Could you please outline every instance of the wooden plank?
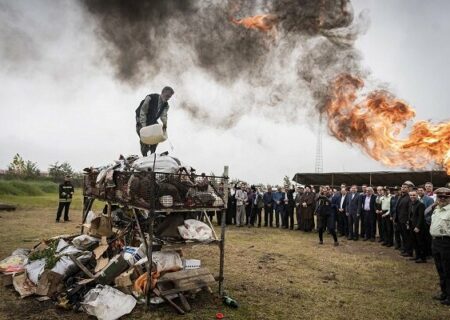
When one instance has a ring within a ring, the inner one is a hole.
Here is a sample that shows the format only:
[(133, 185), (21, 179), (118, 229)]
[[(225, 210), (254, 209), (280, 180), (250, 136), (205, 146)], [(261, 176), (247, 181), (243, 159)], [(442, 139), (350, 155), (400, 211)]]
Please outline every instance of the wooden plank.
[(210, 273), (207, 268), (199, 268), (197, 269), (186, 270), (182, 270), (175, 272), (170, 272), (165, 274), (159, 278), (158, 282), (173, 281), (190, 278), (193, 277), (205, 275), (210, 275)]
[(80, 262), (77, 259), (74, 255), (70, 254), (69, 255), (69, 256), (74, 263), (88, 276), (91, 278), (95, 278), (95, 276)]

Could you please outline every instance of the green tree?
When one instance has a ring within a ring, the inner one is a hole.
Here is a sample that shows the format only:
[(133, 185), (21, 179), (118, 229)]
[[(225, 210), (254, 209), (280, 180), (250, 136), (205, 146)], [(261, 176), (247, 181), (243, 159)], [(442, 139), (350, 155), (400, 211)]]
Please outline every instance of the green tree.
[(22, 177), (36, 177), (40, 175), (40, 171), (38, 168), (36, 163), (29, 160), (26, 161), (17, 153), (13, 158), (12, 162), (9, 164), (8, 169), (8, 173), (15, 176)]
[(49, 176), (50, 176), (55, 179), (60, 179), (67, 175), (71, 175), (73, 174), (73, 170), (71, 166), (68, 162), (64, 162), (60, 164), (59, 165), (59, 161), (54, 164), (50, 165), (48, 170)]

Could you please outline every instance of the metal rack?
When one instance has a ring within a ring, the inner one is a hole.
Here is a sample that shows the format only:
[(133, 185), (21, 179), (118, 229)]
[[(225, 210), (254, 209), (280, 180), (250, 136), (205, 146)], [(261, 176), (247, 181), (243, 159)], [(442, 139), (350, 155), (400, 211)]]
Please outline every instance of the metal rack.
[[(219, 295), (223, 297), (224, 289), (224, 256), (226, 216), (229, 183), (228, 172), (228, 166), (225, 166), (223, 176), (219, 177), (202, 175), (204, 176), (195, 175), (151, 172), (114, 172), (111, 179), (101, 184), (97, 183), (98, 172), (91, 172), (85, 175), (84, 179), (83, 192), (85, 203), (83, 207), (83, 224), (96, 199), (107, 203), (107, 214), (111, 217), (111, 204), (118, 204), (126, 208), (148, 211), (148, 237), (145, 237), (135, 210), (133, 211), (138, 230), (142, 239), (149, 239), (144, 242), (146, 248), (148, 260), (146, 267), (149, 280), (151, 276), (151, 267), (153, 248), (155, 218), (157, 214), (175, 214), (191, 212), (202, 212), (215, 237), (213, 241), (207, 243), (199, 242), (171, 243), (162, 246), (173, 250), (188, 246), (205, 245), (217, 245), (219, 249), (219, 275), (214, 277), (219, 286)], [(217, 199), (208, 198), (202, 191), (188, 195), (175, 193), (175, 189), (170, 186), (178, 185), (184, 190), (192, 191), (198, 185), (214, 190), (215, 195), (221, 199), (217, 205)], [(220, 237), (217, 236), (206, 212), (208, 211), (221, 211), (221, 230)], [(164, 207), (158, 200), (163, 193), (161, 193), (162, 185), (176, 198), (172, 207)], [(147, 307), (150, 308), (150, 298), (152, 291), (147, 289)], [(200, 201), (202, 197), (207, 198), (204, 204)]]

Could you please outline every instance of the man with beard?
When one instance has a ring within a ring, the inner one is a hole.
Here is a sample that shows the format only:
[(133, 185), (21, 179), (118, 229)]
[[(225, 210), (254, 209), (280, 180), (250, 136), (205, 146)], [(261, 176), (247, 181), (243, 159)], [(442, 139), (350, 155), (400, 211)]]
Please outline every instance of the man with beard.
[(412, 258), (417, 263), (426, 263), (426, 254), (425, 219), (424, 217), (425, 205), (421, 202), (418, 199), (417, 191), (414, 190), (408, 193), (411, 200), (410, 204), (409, 215), (409, 226), (412, 246), (415, 252), (416, 256)]
[(450, 188), (440, 188), (435, 191), (437, 201), (437, 205), (432, 214), (431, 219), (430, 233), (433, 238), (432, 247), (433, 255), (440, 282), (441, 293), (434, 298), (441, 301), (442, 304), (450, 306)]
[(302, 229), (306, 232), (311, 232), (314, 228), (314, 222), (315, 200), (315, 193), (311, 191), (311, 187), (307, 186), (306, 185), (304, 194), (300, 197), (301, 215), (300, 220), (302, 224)]
[(412, 257), (412, 252), (410, 235), (408, 223), (409, 218), (410, 198), (408, 192), (409, 192), (409, 188), (408, 184), (403, 183), (401, 187), (400, 196), (397, 202), (395, 213), (394, 221), (397, 225), (399, 229), (401, 241), (401, 255), (407, 257)]
[(335, 230), (335, 209), (332, 203), (332, 195), (329, 189), (325, 188), (321, 188), (321, 191), (318, 197), (316, 211), (317, 217), (317, 221), (319, 236), (319, 244), (323, 244), (323, 234), (326, 227), (330, 233), (333, 237), (335, 246), (338, 246), (339, 244)]
[(292, 185), (289, 189), (288, 185), (286, 188), (287, 190), (286, 194), (287, 202), (286, 207), (285, 224), (284, 222), (285, 227), (290, 229), (293, 230), (294, 228), (294, 212), (295, 206), (294, 195), (295, 191)]

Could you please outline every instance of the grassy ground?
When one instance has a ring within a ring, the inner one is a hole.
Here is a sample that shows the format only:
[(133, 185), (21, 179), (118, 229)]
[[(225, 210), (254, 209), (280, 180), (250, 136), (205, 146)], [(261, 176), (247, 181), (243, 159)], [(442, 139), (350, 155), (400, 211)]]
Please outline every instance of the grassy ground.
[[(239, 228), (231, 227), (227, 229), (225, 273), (225, 288), (240, 304), (240, 308), (235, 310), (224, 307), (216, 297), (207, 293), (200, 294), (192, 303), (193, 311), (184, 317), (180, 317), (167, 307), (158, 307), (149, 318), (142, 306), (138, 306), (127, 319), (214, 319), (216, 312), (223, 312), (228, 319), (450, 319), (450, 308), (442, 306), (430, 298), (438, 291), (436, 272), (432, 263), (417, 265), (399, 256), (397, 252), (374, 243), (341, 241), (341, 246), (333, 247), (331, 237), (326, 237), (324, 246), (317, 245), (317, 234), (305, 234), (301, 232), (262, 228)], [(0, 196), (0, 201), (19, 204), (17, 212), (0, 212), (0, 257), (6, 256), (15, 248), (32, 246), (38, 239), (55, 235), (79, 232), (81, 202), (78, 196), (74, 201), (74, 207), (79, 209), (71, 211), (72, 222), (54, 224), (56, 194), (29, 198)], [(92, 319), (86, 315), (56, 309), (51, 302), (40, 303), (31, 298), (21, 300), (10, 288), (0, 288), (0, 319)], [(214, 274), (218, 271), (217, 247), (200, 246), (186, 251), (186, 256), (200, 259)]]

